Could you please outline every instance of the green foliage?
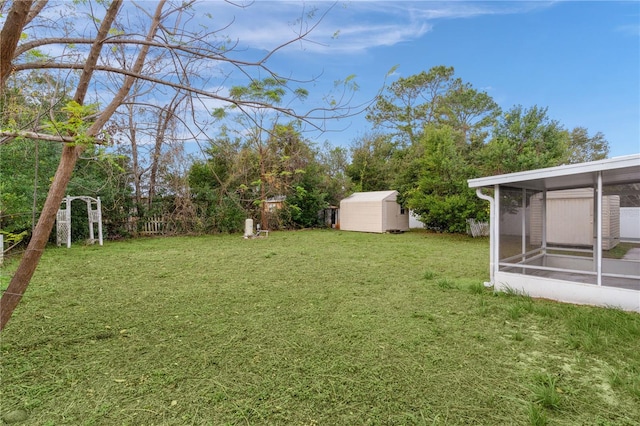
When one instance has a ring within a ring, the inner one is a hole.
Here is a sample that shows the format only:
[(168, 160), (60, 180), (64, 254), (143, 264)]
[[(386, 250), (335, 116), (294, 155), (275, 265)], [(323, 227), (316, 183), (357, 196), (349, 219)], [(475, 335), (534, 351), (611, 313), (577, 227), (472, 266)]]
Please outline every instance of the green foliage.
[(469, 84), (457, 80), (449, 89), (438, 107), (438, 122), (456, 130), (461, 137), (460, 144), (471, 149), (480, 149), (488, 135), (488, 129), (491, 129), (500, 113), (500, 109), (496, 102), (485, 92), (479, 92)]
[(568, 134), (557, 121), (550, 119), (547, 114), (547, 109), (534, 106), (528, 109), (519, 106), (515, 106), (500, 117), (494, 130), (492, 139), (488, 144), (482, 157), (484, 174), (490, 175), (516, 172), (554, 166), (561, 164), (567, 160), (567, 150), (569, 141)]
[(330, 205), (337, 206), (342, 199), (352, 193), (353, 183), (347, 173), (347, 169), (349, 162), (347, 149), (343, 147), (334, 147), (326, 142), (324, 148), (318, 155), (318, 162), (322, 169), (322, 177), (323, 181), (322, 186), (327, 194), (326, 200)]
[[(102, 147), (90, 146), (84, 152), (83, 156), (79, 159), (75, 170), (67, 189), (69, 195), (83, 195), (101, 199), (104, 238), (120, 238), (128, 235), (127, 224), (129, 215), (133, 208), (132, 190), (129, 179), (129, 162), (127, 157), (116, 153), (107, 151)], [(74, 201), (72, 208), (72, 237), (74, 241), (83, 240), (88, 237), (88, 221), (85, 203)]]
[(319, 212), (328, 207), (328, 204), (326, 200), (327, 194), (322, 190), (321, 183), (322, 178), (320, 172), (320, 167), (316, 164), (312, 164), (300, 182), (295, 188), (295, 192), (287, 196), (286, 205), (290, 210), (289, 214), (294, 227), (309, 228), (319, 226)]
[(365, 135), (353, 145), (351, 149), (351, 163), (346, 168), (345, 172), (355, 186), (356, 191), (369, 191), (388, 190), (392, 187), (395, 163), (394, 162), (394, 156), (397, 151), (397, 145), (391, 141), (390, 136), (379, 134)]
[(45, 123), (45, 129), (64, 136), (72, 136), (74, 139), (74, 143), (88, 146), (94, 142), (94, 137), (86, 135), (86, 132), (91, 125), (90, 119), (97, 111), (97, 104), (81, 105), (71, 99), (61, 110), (66, 116), (64, 121), (58, 120), (49, 121)]
[(587, 128), (581, 127), (576, 127), (569, 133), (569, 145), (568, 162), (571, 164), (592, 161), (601, 160), (607, 158), (609, 153), (609, 144), (602, 133), (598, 131), (594, 136), (589, 136)]
[(367, 119), (373, 123), (375, 127), (383, 127), (391, 130), (393, 136), (398, 138), (399, 142), (404, 145), (413, 143), (421, 133), (424, 125), (436, 123), (442, 103), (452, 84), (456, 83), (453, 67), (435, 66), (428, 71), (404, 78), (400, 78), (391, 84), (386, 90), (386, 95), (380, 96), (374, 105), (368, 110)]
[[(49, 142), (37, 142), (29, 140), (19, 140), (6, 144), (0, 145), (0, 168), (4, 176), (11, 176), (11, 179), (0, 179), (0, 226), (4, 231), (15, 234), (27, 233), (27, 239), (30, 235), (33, 224), (33, 218), (37, 219), (44, 203), (60, 157), (61, 145)], [(101, 197), (104, 222), (110, 224), (104, 228), (108, 235), (122, 235), (129, 210), (131, 192), (126, 171), (128, 167), (127, 159), (117, 154), (106, 152), (104, 148), (89, 146), (77, 163), (76, 169), (67, 189), (67, 194)], [(72, 236), (74, 241), (84, 239), (88, 236), (88, 219), (84, 203), (75, 201), (72, 210)]]
[(36, 219), (47, 195), (48, 188), (55, 173), (61, 150), (61, 144), (37, 142), (29, 140), (16, 140), (10, 143), (0, 145), (0, 168), (2, 175), (0, 182), (0, 228), (10, 233), (21, 234), (24, 230), (30, 234), (33, 222), (33, 210), (35, 205), (36, 211), (35, 215)]
[(608, 143), (600, 132), (590, 138), (585, 128), (576, 128), (570, 133), (547, 115), (547, 109), (536, 106), (529, 108), (516, 106), (503, 113), (491, 96), (456, 78), (452, 67), (436, 66), (425, 72), (397, 79), (368, 111), (367, 118), (375, 127), (388, 129), (389, 133), (377, 135), (369, 141), (357, 141), (352, 150), (352, 162), (347, 169), (348, 175), (356, 185), (355, 190), (398, 189), (402, 203), (417, 213), (428, 228), (445, 232), (465, 232), (468, 218), (484, 221), (488, 218), (486, 205), (468, 189), (466, 180), (484, 175), (501, 174), (554, 166), (569, 162), (587, 161), (605, 158), (608, 153)]
[[(243, 206), (240, 195), (250, 189), (247, 185), (241, 184), (236, 187), (237, 182), (232, 179), (233, 152), (229, 151), (234, 145), (212, 144), (207, 151), (211, 157), (205, 162), (194, 162), (189, 171), (189, 184), (200, 222), (201, 230), (208, 233), (219, 232), (237, 232), (242, 229), (244, 220), (249, 215)], [(236, 190), (231, 191), (226, 188)]]
[[(268, 216), (268, 229), (312, 227), (318, 226), (318, 213), (327, 206), (328, 186), (325, 167), (317, 161), (317, 154), (306, 140), (302, 138), (296, 123), (276, 124), (269, 133), (269, 138), (262, 144), (256, 144), (251, 141), (232, 141), (223, 136), (213, 141), (206, 151), (209, 159), (193, 163), (189, 172), (189, 183), (204, 232), (233, 232), (241, 230), (245, 218), (257, 219), (263, 215)], [(274, 206), (271, 212), (264, 207), (264, 200), (280, 196), (285, 201)]]
[(404, 191), (403, 194), (406, 205), (418, 215), (427, 228), (441, 232), (465, 232), (467, 225), (466, 220), (470, 218), (484, 218), (485, 207), (478, 200), (473, 191), (467, 187), (465, 180), (473, 176), (475, 170), (468, 165), (462, 152), (455, 140), (455, 132), (448, 126), (437, 128), (429, 125), (425, 130), (421, 143), (423, 147), (421, 157), (414, 159), (420, 172), (417, 183), (414, 187)]
[[(276, 104), (280, 103), (286, 93), (286, 81), (271, 77), (260, 80), (253, 80), (246, 86), (235, 86), (230, 89), (230, 96), (235, 99), (241, 100), (258, 101), (264, 101)], [(303, 95), (301, 91), (299, 95)]]
[[(5, 231), (0, 229), (0, 234), (4, 235), (3, 236), (4, 244), (6, 244), (10, 246), (13, 245), (18, 244), (23, 241), (28, 234), (28, 232), (24, 231), (20, 233), (13, 233)], [(0, 251), (2, 251), (4, 247), (0, 247)]]

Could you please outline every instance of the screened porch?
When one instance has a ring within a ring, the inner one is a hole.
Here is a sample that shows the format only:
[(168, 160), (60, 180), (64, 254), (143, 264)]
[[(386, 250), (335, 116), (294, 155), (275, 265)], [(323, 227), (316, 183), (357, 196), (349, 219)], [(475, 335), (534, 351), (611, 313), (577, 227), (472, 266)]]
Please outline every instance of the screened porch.
[(490, 234), (490, 265), (491, 283), (495, 289), (519, 291), (533, 296), (574, 303), (616, 307), (640, 312), (640, 241), (633, 218), (628, 221), (628, 213), (640, 212), (640, 154), (591, 162), (469, 180), (469, 186), (476, 189), (478, 196), (489, 201), (491, 209)]

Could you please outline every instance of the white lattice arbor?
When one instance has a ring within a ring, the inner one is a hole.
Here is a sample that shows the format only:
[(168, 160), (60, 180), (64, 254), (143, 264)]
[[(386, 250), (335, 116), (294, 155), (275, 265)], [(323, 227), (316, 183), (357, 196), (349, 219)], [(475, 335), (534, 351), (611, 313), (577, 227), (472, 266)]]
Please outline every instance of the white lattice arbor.
[[(85, 201), (87, 208), (89, 228), (89, 242), (93, 244), (98, 241), (101, 246), (103, 245), (102, 226), (101, 201), (99, 197), (95, 198), (87, 196), (66, 196), (57, 213), (56, 227), (57, 235), (57, 245), (61, 246), (65, 241), (68, 249), (71, 245), (71, 211), (72, 201), (78, 199)], [(95, 230), (94, 225), (97, 225), (98, 239), (95, 238)]]

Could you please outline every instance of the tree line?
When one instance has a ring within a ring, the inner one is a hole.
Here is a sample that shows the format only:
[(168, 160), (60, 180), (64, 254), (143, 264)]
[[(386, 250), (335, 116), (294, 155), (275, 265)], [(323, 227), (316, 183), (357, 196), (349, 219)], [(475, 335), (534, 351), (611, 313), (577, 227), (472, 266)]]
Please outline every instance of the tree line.
[[(108, 238), (120, 238), (132, 235), (131, 220), (160, 215), (172, 221), (173, 229), (187, 233), (241, 232), (245, 218), (255, 218), (264, 229), (291, 229), (323, 226), (323, 210), (355, 191), (399, 190), (401, 202), (418, 216), (428, 229), (444, 232), (465, 232), (467, 219), (487, 220), (487, 207), (467, 186), (466, 179), (606, 158), (609, 146), (601, 132), (591, 136), (583, 126), (569, 130), (548, 116), (547, 108), (514, 106), (503, 112), (490, 96), (455, 77), (453, 67), (438, 66), (419, 74), (394, 81), (365, 112), (371, 128), (348, 147), (335, 147), (327, 142), (320, 146), (305, 138), (299, 120), (282, 121), (280, 116), (255, 110), (251, 115), (234, 114), (234, 107), (214, 112), (219, 132), (205, 142), (200, 156), (189, 155), (173, 130), (180, 127), (180, 102), (171, 103), (156, 114), (138, 114), (135, 120), (130, 109), (117, 116), (108, 128), (121, 139), (112, 149), (91, 145), (79, 159), (67, 190), (68, 194), (101, 197)], [(61, 145), (44, 143), (26, 138), (0, 147), (0, 168), (13, 178), (2, 182), (0, 226), (7, 234), (28, 236), (43, 203), (61, 153)], [(266, 78), (232, 90), (235, 99), (254, 99), (277, 104), (285, 93), (284, 82)], [(81, 204), (73, 210), (73, 234), (77, 240), (86, 238), (86, 212)], [(142, 128), (152, 143), (141, 143), (131, 134), (142, 132)], [(29, 108), (29, 100), (23, 99), (24, 107)]]

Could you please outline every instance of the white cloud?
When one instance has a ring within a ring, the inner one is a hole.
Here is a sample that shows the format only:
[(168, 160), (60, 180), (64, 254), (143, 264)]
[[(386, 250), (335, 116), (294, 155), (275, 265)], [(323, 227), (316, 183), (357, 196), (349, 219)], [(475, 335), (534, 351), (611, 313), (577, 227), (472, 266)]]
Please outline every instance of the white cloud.
[(204, 2), (200, 7), (211, 13), (214, 21), (218, 26), (230, 24), (223, 33), (240, 42), (240, 48), (250, 48), (268, 51), (295, 38), (299, 33), (316, 25), (307, 39), (295, 43), (284, 50), (289, 53), (302, 50), (315, 53), (342, 54), (361, 52), (381, 46), (391, 46), (420, 38), (433, 29), (433, 22), (442, 19), (470, 18), (485, 15), (524, 13), (551, 6), (554, 2), (466, 2), (456, 1), (442, 2), (422, 1), (400, 2), (367, 1), (325, 2), (257, 1), (247, 7), (243, 8), (220, 2)]
[(616, 27), (616, 31), (626, 35), (637, 37), (639, 37), (640, 35), (640, 25), (638, 24), (632, 24), (628, 25), (623, 25)]

